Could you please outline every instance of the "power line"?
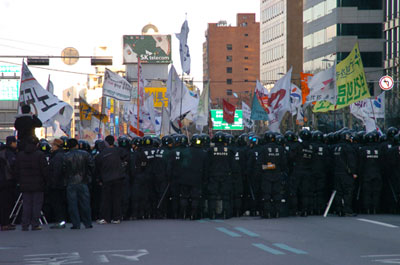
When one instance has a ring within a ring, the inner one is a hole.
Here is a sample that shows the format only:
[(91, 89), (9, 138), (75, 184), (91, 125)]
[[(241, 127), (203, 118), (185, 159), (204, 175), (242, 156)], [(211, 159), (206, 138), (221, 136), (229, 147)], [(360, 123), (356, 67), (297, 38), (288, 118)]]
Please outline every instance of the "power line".
[(54, 46), (53, 46), (42, 44), (31, 42), (23, 41), (19, 40), (15, 40), (6, 38), (1, 38), (0, 36), (0, 40), (4, 40), (8, 41), (17, 42), (21, 43), (34, 45), (39, 46), (51, 48), (63, 49), (62, 48)]

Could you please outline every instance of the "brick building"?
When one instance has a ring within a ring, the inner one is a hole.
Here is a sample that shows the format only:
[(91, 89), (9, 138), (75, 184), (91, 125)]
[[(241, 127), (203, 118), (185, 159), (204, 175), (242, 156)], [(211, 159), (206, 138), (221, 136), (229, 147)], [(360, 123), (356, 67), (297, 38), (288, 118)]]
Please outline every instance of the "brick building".
[(222, 107), (222, 98), (239, 107), (242, 100), (249, 103), (252, 92), (255, 87), (255, 81), (259, 79), (260, 67), (260, 24), (256, 20), (254, 13), (239, 13), (237, 16), (237, 26), (228, 25), (226, 21), (221, 21), (217, 23), (209, 23), (206, 33), (206, 40), (203, 46), (203, 81), (210, 80), (210, 96), (213, 108)]

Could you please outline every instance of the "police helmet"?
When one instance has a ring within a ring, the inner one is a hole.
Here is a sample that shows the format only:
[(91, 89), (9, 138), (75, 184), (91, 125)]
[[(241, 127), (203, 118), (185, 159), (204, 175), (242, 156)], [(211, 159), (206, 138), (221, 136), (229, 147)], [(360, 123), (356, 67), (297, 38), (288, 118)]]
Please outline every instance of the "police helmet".
[(244, 133), (240, 135), (237, 140), (237, 144), (240, 146), (246, 146), (248, 141), (248, 134)]
[(300, 136), (301, 140), (306, 141), (310, 140), (312, 136), (310, 131), (307, 129), (302, 129), (299, 134), (299, 138)]
[(167, 135), (163, 136), (161, 140), (162, 144), (162, 146), (167, 146), (174, 143), (174, 140), (172, 136), (170, 135)]
[(65, 136), (61, 136), (60, 138), (63, 142), (62, 147), (64, 150), (68, 150), (69, 149), (68, 146), (68, 140), (69, 138)]
[(276, 143), (280, 145), (283, 145), (285, 143), (285, 139), (283, 135), (279, 134), (277, 135), (276, 136)]
[(210, 138), (211, 137), (207, 134), (200, 134), (202, 140), (203, 146), (209, 146), (211, 141)]
[(379, 140), (379, 134), (376, 130), (372, 131), (366, 134), (365, 137), (366, 141), (370, 143), (377, 143)]
[(191, 139), (191, 142), (192, 146), (202, 146), (202, 142), (203, 143), (201, 135), (197, 134), (194, 134)]
[(356, 133), (355, 140), (358, 143), (363, 143), (365, 142), (365, 138), (366, 132), (364, 131), (360, 131)]
[(275, 142), (276, 141), (276, 137), (275, 133), (274, 133), (271, 131), (267, 131), (266, 133), (265, 131), (264, 137), (264, 141), (267, 143)]
[(386, 134), (388, 138), (388, 139), (392, 139), (399, 131), (396, 127), (389, 127), (386, 132)]
[(144, 136), (143, 138), (143, 142), (144, 146), (152, 146), (153, 144), (153, 138), (150, 136)]
[(50, 144), (46, 141), (43, 141), (39, 143), (39, 147), (41, 151), (45, 153), (49, 153), (51, 149), (51, 148)]
[(226, 137), (224, 133), (220, 131), (219, 131), (213, 136), (212, 141), (212, 142), (217, 144), (221, 143), (225, 143), (226, 141)]
[(229, 145), (233, 145), (235, 142), (235, 137), (231, 134), (226, 134), (226, 143)]
[(252, 135), (251, 138), (249, 136), (249, 144), (255, 146), (259, 145), (260, 143), (260, 138), (256, 135)]
[(289, 142), (294, 142), (296, 141), (296, 137), (295, 133), (289, 130), (285, 132), (284, 136), (286, 141)]
[(133, 145), (138, 147), (143, 146), (143, 139), (141, 137), (137, 137), (137, 136), (133, 138), (130, 143), (132, 147), (132, 145)]
[(153, 146), (157, 148), (161, 146), (161, 139), (160, 141), (159, 137), (153, 137)]
[(318, 142), (323, 142), (324, 138), (324, 134), (321, 131), (317, 130), (315, 131), (313, 131), (312, 136), (312, 140)]
[(352, 135), (350, 131), (348, 130), (344, 130), (338, 133), (338, 134), (340, 138), (340, 140), (344, 141), (351, 142), (352, 138)]
[(118, 141), (118, 146), (124, 148), (130, 148), (130, 143), (129, 139), (125, 136), (120, 136), (119, 138), (118, 136), (117, 143)]

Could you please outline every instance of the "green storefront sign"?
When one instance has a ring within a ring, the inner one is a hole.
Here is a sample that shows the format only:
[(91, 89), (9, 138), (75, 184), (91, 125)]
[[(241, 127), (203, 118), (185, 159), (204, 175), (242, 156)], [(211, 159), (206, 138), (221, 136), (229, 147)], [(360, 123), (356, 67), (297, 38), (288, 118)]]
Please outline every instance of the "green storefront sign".
[[(14, 100), (18, 100), (19, 95), (20, 79), (12, 79), (2, 78), (4, 79), (0, 79), (0, 100), (3, 101)], [(19, 66), (7, 65), (0, 65), (0, 74), (4, 76), (20, 76), (21, 72), (21, 67)]]
[(224, 120), (223, 119), (223, 110), (221, 109), (212, 109), (211, 112), (211, 117), (213, 124), (213, 130), (243, 130), (242, 114), (242, 110), (236, 110), (235, 113), (234, 122), (233, 124), (229, 124)]

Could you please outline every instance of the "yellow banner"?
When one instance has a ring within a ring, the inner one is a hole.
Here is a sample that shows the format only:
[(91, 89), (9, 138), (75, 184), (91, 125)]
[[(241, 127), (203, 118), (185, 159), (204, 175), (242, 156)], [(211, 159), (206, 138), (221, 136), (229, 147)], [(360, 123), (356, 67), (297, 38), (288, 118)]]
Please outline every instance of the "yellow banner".
[(314, 112), (325, 112), (331, 110), (340, 109), (363, 99), (371, 97), (369, 91), (363, 66), (359, 49), (357, 42), (349, 55), (336, 66), (336, 77), (337, 95), (337, 99), (336, 106), (326, 101), (321, 101), (317, 102), (313, 109)]
[(167, 88), (165, 87), (145, 87), (145, 91), (149, 96), (153, 95), (154, 103), (154, 107), (162, 108), (164, 103), (165, 108), (166, 107), (168, 107), (168, 97), (167, 99), (165, 95)]
[(102, 115), (95, 109), (89, 105), (86, 101), (81, 98), (79, 98), (80, 121), (81, 120), (88, 120), (88, 121), (92, 120), (92, 116), (93, 116), (98, 119), (102, 118), (101, 119), (103, 123), (107, 123), (108, 122), (108, 118), (106, 115)]

